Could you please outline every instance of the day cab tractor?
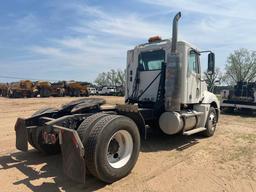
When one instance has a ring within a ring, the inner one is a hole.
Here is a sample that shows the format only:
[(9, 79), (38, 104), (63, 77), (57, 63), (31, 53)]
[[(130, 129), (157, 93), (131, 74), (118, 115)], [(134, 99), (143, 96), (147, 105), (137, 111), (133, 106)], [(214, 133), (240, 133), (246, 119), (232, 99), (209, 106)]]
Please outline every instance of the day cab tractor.
[[(201, 73), (200, 56), (201, 52), (192, 45), (183, 41), (177, 41), (177, 25), (181, 15), (180, 11), (173, 19), (173, 38), (162, 40), (157, 37), (151, 38), (149, 42), (137, 46), (133, 49), (128, 51), (127, 59), (125, 104), (120, 104), (110, 108), (103, 107), (104, 100), (88, 98), (71, 102), (58, 109), (48, 108), (40, 110), (27, 119), (18, 118), (15, 126), (16, 134), (16, 148), (23, 151), (28, 151), (28, 142), (36, 149), (47, 154), (54, 154), (61, 151), (63, 160), (63, 168), (66, 175), (75, 180), (81, 182), (86, 182), (86, 173), (89, 173), (104, 182), (109, 183), (115, 182), (129, 174), (133, 168), (139, 155), (141, 138), (145, 139), (148, 133), (147, 129), (151, 126), (152, 129), (160, 129), (166, 134), (171, 135), (179, 133), (185, 136), (200, 132), (208, 138), (214, 134), (219, 117), (219, 102), (215, 95), (207, 91), (206, 84)], [(214, 73), (214, 53), (208, 52), (208, 73)]]

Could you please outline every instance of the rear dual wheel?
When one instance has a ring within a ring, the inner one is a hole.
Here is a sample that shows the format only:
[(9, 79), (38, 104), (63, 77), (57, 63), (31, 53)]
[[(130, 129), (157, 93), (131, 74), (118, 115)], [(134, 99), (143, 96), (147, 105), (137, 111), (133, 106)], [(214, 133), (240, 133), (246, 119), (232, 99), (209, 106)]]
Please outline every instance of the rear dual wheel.
[(94, 115), (95, 119), (91, 125), (90, 129), (82, 133), (90, 135), (86, 137), (82, 136), (81, 139), (85, 148), (85, 154), (87, 168), (91, 174), (103, 181), (107, 183), (111, 183), (120, 179), (128, 175), (136, 163), (139, 154), (140, 146), (140, 137), (138, 128), (134, 121), (127, 117), (119, 115), (110, 115), (108, 114), (102, 115), (102, 113), (96, 118), (97, 114)]
[(79, 136), (83, 144), (85, 144), (87, 141), (89, 137), (90, 133), (92, 129), (96, 123), (98, 121), (102, 118), (110, 114), (104, 113), (97, 113), (95, 114), (94, 114), (85, 119), (80, 125), (77, 130)]

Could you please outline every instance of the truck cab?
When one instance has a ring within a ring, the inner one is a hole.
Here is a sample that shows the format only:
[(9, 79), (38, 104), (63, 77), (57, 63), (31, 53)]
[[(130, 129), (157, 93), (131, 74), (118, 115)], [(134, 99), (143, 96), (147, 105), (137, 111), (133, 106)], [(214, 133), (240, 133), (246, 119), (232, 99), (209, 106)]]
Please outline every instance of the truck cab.
[[(207, 86), (202, 74), (202, 69), (200, 61), (201, 54), (208, 53), (208, 74), (214, 73), (215, 57), (214, 53), (210, 51), (201, 51), (189, 43), (184, 41), (177, 41), (177, 23), (174, 18), (173, 35), (172, 39), (166, 39), (162, 40), (159, 36), (151, 37), (147, 43), (139, 45), (127, 52), (126, 85), (125, 99), (127, 103), (137, 104), (142, 110), (143, 118), (157, 121), (163, 131), (168, 134), (175, 134), (181, 131), (185, 132), (191, 130), (193, 134), (196, 130), (199, 132), (203, 130), (207, 121), (208, 115), (211, 109), (216, 113), (214, 121), (217, 123), (220, 111), (219, 102), (216, 96), (207, 90)], [(150, 117), (144, 114), (145, 109), (153, 110)]]
[[(126, 99), (133, 97), (140, 96), (137, 101), (142, 102), (157, 102), (157, 94), (159, 87), (161, 77), (160, 73), (163, 68), (163, 64), (167, 62), (168, 53), (170, 53), (171, 47), (171, 40), (169, 39), (161, 40), (160, 38), (154, 42), (144, 44), (137, 46), (132, 50), (129, 50), (127, 54), (127, 79), (126, 96), (125, 94)], [(202, 69), (200, 63), (200, 51), (194, 47), (190, 44), (184, 41), (178, 41), (177, 44), (177, 51), (180, 58), (181, 65), (180, 66), (180, 75), (178, 84), (179, 84), (181, 91), (181, 104), (190, 104), (199, 103), (202, 98), (204, 97), (204, 93), (207, 92), (207, 87), (205, 81), (202, 81)], [(151, 81), (152, 83), (148, 89), (147, 87)], [(134, 90), (137, 85), (137, 89), (135, 92)], [(147, 89), (143, 94), (144, 89), (147, 88)]]
[[(154, 41), (150, 41), (149, 43), (143, 44), (137, 46), (133, 49), (127, 52), (127, 61), (126, 82), (127, 80), (125, 99), (133, 98), (139, 95), (138, 102), (157, 102), (157, 94), (159, 87), (161, 77), (160, 73), (167, 61), (168, 55), (171, 51), (171, 39), (162, 40), (159, 38)], [(201, 52), (195, 47), (187, 42), (183, 41), (177, 41), (177, 53), (180, 59), (179, 74), (175, 74), (179, 76), (177, 84), (179, 84), (181, 92), (180, 101), (182, 105), (199, 103), (204, 98), (205, 94), (210, 95), (216, 98), (215, 95), (207, 91), (207, 85), (203, 78), (202, 69), (200, 60)], [(147, 87), (152, 81), (152, 84), (147, 88)], [(135, 87), (137, 90), (135, 91)], [(145, 87), (147, 90), (145, 91)]]

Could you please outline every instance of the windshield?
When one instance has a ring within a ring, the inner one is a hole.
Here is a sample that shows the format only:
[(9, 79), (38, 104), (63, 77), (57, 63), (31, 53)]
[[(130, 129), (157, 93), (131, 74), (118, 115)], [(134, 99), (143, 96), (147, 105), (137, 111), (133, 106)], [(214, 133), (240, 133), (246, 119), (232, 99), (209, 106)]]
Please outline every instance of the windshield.
[(157, 51), (144, 52), (140, 53), (139, 58), (139, 67), (140, 71), (161, 70), (162, 62), (166, 61), (165, 60), (165, 51), (163, 50), (155, 50)]

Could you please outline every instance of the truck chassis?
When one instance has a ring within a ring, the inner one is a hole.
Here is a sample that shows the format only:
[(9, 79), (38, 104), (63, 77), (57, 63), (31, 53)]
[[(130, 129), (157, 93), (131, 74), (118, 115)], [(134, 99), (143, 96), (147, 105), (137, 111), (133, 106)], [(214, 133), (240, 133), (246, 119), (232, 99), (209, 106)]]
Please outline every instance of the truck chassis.
[[(86, 171), (86, 163), (85, 158), (87, 154), (85, 152), (85, 147), (81, 139), (81, 134), (78, 129), (79, 125), (89, 117), (92, 116), (125, 116), (130, 118), (135, 122), (141, 133), (146, 139), (146, 131), (144, 119), (142, 116), (144, 109), (139, 109), (134, 105), (130, 105), (126, 104), (122, 105), (117, 105), (111, 108), (102, 108), (101, 105), (106, 102), (101, 99), (88, 99), (84, 98), (70, 103), (62, 107), (61, 109), (48, 112), (47, 111), (34, 115), (29, 118), (18, 118), (15, 125), (16, 137), (16, 148), (22, 151), (28, 151), (28, 143), (29, 143), (40, 151), (49, 154), (54, 154), (60, 151), (60, 150), (52, 150), (54, 151), (45, 150), (42, 146), (43, 146), (54, 147), (54, 145), (60, 145), (61, 151), (63, 162), (63, 169), (66, 175), (78, 182), (85, 183)], [(38, 132), (33, 135), (36, 130), (41, 130), (40, 136)], [(42, 147), (35, 145), (36, 142), (41, 143)], [(108, 183), (113, 181), (104, 181)], [(42, 142), (37, 140), (42, 139)], [(30, 141), (34, 138), (34, 141)], [(148, 113), (147, 109), (146, 113)]]

